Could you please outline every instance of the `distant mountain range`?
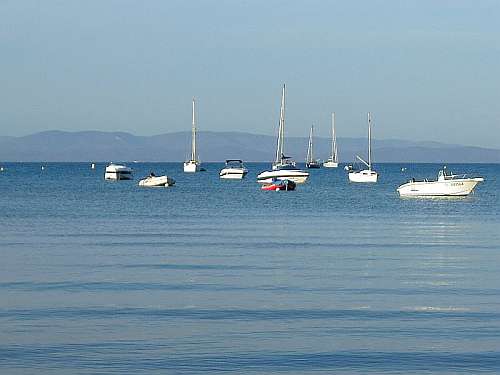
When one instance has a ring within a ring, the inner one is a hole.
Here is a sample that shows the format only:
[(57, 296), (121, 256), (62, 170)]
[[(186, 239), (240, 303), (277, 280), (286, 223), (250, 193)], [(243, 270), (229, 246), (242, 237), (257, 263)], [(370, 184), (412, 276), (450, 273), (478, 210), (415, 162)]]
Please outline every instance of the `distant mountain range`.
[[(80, 132), (47, 131), (21, 137), (0, 136), (0, 161), (7, 161), (148, 161), (184, 161), (190, 152), (190, 132), (182, 132), (170, 133), (153, 136), (137, 136), (123, 132), (84, 131)], [(458, 162), (469, 163), (500, 163), (500, 149), (495, 149), (430, 142), (417, 142), (401, 140), (373, 140), (373, 157), (375, 162), (425, 162), (448, 163)], [(274, 160), (276, 138), (272, 136), (235, 132), (200, 132), (198, 139), (200, 157), (202, 161), (222, 161), (229, 158), (238, 158), (243, 160), (260, 162)], [(340, 161), (351, 162), (355, 154), (366, 155), (367, 149), (367, 139), (349, 138), (339, 138), (338, 142)], [(305, 160), (307, 138), (287, 137), (285, 150), (298, 161)], [(315, 141), (315, 157), (322, 159), (329, 157), (330, 139), (317, 137)]]

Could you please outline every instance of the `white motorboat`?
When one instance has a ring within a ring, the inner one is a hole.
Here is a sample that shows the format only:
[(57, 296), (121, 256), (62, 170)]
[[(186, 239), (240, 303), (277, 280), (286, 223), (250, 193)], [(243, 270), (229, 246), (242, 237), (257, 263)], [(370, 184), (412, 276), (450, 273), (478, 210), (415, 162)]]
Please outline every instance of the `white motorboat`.
[(323, 163), (323, 167), (328, 168), (337, 168), (339, 163), (338, 160), (338, 153), (336, 141), (335, 124), (335, 113), (332, 113), (332, 137), (331, 150), (331, 154), (329, 158)]
[(469, 177), (465, 174), (458, 175), (447, 172), (446, 167), (439, 171), (437, 181), (431, 181), (428, 180), (418, 181), (413, 178), (408, 182), (399, 186), (397, 190), (400, 196), (409, 197), (413, 196), (418, 197), (459, 196), (465, 196), (470, 194), (479, 183), (484, 181), (484, 178), (480, 177)]
[(275, 179), (286, 179), (294, 181), (296, 183), (304, 183), (309, 176), (308, 172), (298, 169), (292, 158), (285, 156), (284, 151), (284, 140), (285, 118), (285, 85), (283, 85), (280, 110), (280, 116), (278, 136), (277, 144), (276, 157), (272, 165), (272, 170), (262, 171), (257, 177), (257, 181), (260, 183), (270, 184)]
[(165, 175), (161, 176), (156, 176), (152, 173), (151, 175), (146, 177), (146, 178), (140, 180), (138, 185), (140, 186), (147, 187), (167, 187), (172, 186), (175, 184), (175, 180), (172, 178)]
[(236, 159), (228, 159), (225, 163), (225, 167), (220, 171), (219, 176), (222, 179), (243, 179), (246, 175), (248, 173), (248, 169), (244, 166), (242, 160)]
[(321, 167), (321, 165), (320, 161), (314, 158), (313, 143), (313, 136), (314, 128), (315, 127), (311, 126), (308, 145), (306, 160), (306, 167), (309, 169), (316, 169)]
[(129, 180), (133, 179), (132, 169), (124, 165), (116, 164), (112, 163), (107, 166), (105, 170), (105, 174), (104, 178), (107, 180)]
[(200, 162), (197, 155), (196, 144), (196, 134), (197, 132), (195, 118), (195, 98), (193, 98), (192, 103), (192, 131), (191, 154), (191, 159), (184, 162), (184, 172), (189, 173), (193, 173), (197, 172), (201, 170)]
[(376, 183), (378, 179), (378, 173), (372, 169), (371, 141), (371, 115), (372, 114), (368, 113), (368, 161), (366, 161), (358, 155), (355, 157), (365, 165), (366, 165), (367, 169), (359, 170), (350, 170), (348, 176), (350, 182), (363, 183)]
[(270, 171), (265, 171), (259, 174), (257, 178), (259, 183), (268, 184), (272, 183), (275, 179), (286, 180), (291, 180), (298, 184), (305, 183), (308, 177), (309, 177), (309, 173), (305, 171), (294, 168), (292, 169), (282, 169)]

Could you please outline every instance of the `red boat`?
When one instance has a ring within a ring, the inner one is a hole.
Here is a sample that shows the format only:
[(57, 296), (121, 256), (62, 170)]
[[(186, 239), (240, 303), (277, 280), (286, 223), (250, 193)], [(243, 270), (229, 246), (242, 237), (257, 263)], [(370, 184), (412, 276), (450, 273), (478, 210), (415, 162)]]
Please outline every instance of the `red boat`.
[(277, 179), (272, 181), (274, 182), (270, 184), (267, 184), (261, 187), (262, 190), (277, 191), (283, 190), (284, 191), (288, 191), (295, 190), (296, 184), (294, 181), (286, 179)]

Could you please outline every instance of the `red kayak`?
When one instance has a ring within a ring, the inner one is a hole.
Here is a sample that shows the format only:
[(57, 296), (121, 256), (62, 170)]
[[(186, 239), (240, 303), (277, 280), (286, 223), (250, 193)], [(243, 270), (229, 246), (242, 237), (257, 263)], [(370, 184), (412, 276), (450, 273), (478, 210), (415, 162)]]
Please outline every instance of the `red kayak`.
[(295, 190), (296, 184), (294, 181), (286, 179), (282, 179), (284, 180), (277, 180), (273, 181), (273, 183), (265, 185), (264, 184), (261, 188), (262, 190), (277, 191), (288, 191)]

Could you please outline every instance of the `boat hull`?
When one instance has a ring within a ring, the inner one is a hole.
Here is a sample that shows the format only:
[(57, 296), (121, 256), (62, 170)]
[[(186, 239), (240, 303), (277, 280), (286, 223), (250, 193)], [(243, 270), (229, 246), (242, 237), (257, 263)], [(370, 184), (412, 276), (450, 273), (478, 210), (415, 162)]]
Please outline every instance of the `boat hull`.
[(132, 180), (133, 178), (133, 173), (132, 169), (123, 165), (122, 165), (111, 164), (106, 167), (104, 176), (105, 180)]
[(225, 168), (220, 171), (219, 176), (222, 179), (234, 179), (232, 180), (242, 179), (247, 175), (248, 171), (246, 168)]
[(451, 196), (466, 196), (473, 192), (478, 183), (485, 180), (481, 178), (470, 178), (468, 179), (456, 179), (445, 181), (412, 181), (399, 186), (397, 190), (400, 196), (409, 197), (428, 197)]
[(275, 182), (271, 184), (266, 184), (261, 187), (261, 190), (270, 191), (291, 191), (295, 190), (296, 184), (296, 183), (290, 180), (281, 180)]
[(349, 172), (348, 176), (350, 182), (361, 183), (376, 183), (378, 180), (378, 173), (372, 170), (364, 170), (360, 171), (353, 171)]
[(120, 172), (106, 172), (105, 175), (105, 180), (132, 180), (133, 178), (134, 177), (130, 174), (124, 174)]
[(328, 161), (323, 163), (323, 167), (328, 168), (336, 168), (338, 167), (338, 163), (336, 162)]
[(139, 186), (148, 187), (165, 187), (172, 186), (175, 184), (175, 180), (172, 178), (165, 175), (163, 176), (147, 177), (139, 181)]
[(201, 169), (200, 165), (198, 162), (192, 161), (186, 161), (188, 162), (184, 162), (184, 172), (188, 173), (192, 173), (199, 172)]
[(279, 170), (265, 171), (260, 173), (257, 177), (257, 182), (264, 184), (269, 184), (273, 183), (273, 180), (278, 179), (284, 180), (287, 179), (292, 181), (298, 184), (305, 183), (309, 177), (309, 173), (305, 171), (300, 170), (288, 169), (282, 169), (284, 170)]
[(319, 169), (321, 166), (321, 164), (317, 162), (307, 162), (306, 165), (307, 168), (310, 169)]

